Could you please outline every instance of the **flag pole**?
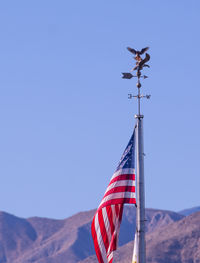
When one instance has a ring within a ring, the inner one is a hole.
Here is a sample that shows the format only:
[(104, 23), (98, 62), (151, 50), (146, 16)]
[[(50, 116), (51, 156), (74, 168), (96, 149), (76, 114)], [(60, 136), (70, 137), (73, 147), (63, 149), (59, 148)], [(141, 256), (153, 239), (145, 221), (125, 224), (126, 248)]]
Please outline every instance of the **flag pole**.
[[(143, 120), (144, 116), (140, 114), (140, 100), (138, 97), (138, 105), (139, 109), (138, 113), (135, 117), (137, 121), (136, 136), (136, 149), (137, 153), (136, 157), (137, 163), (137, 196), (136, 200), (137, 204), (136, 221), (136, 228), (138, 240), (138, 263), (146, 263), (146, 252), (145, 231), (145, 195), (144, 174), (144, 151), (143, 130)], [(138, 88), (138, 95), (140, 92), (140, 88)]]
[[(131, 48), (127, 48), (130, 52), (136, 55), (134, 58), (137, 61), (135, 66), (132, 71), (136, 70), (136, 76), (130, 73), (122, 73), (124, 79), (130, 79), (137, 76), (138, 82), (137, 81), (138, 94), (136, 95), (128, 94), (128, 99), (137, 98), (138, 104), (138, 114), (135, 115), (136, 121), (136, 146), (137, 178), (137, 196), (136, 201), (137, 205), (136, 220), (136, 229), (137, 243), (135, 237), (135, 242), (134, 246), (137, 246), (137, 256), (135, 247), (133, 253), (134, 257), (133, 262), (140, 263), (146, 263), (146, 252), (145, 229), (145, 195), (144, 172), (144, 151), (143, 128), (143, 121), (144, 115), (141, 114), (141, 99), (144, 98), (150, 99), (150, 95), (142, 95), (140, 90), (142, 86), (140, 80), (142, 78), (146, 79), (148, 77), (145, 75), (141, 76), (141, 72), (143, 69), (143, 67), (150, 67), (145, 63), (150, 60), (150, 56), (146, 52), (148, 49), (148, 47), (141, 50), (142, 51), (137, 51)], [(141, 55), (145, 53), (147, 54), (143, 60)]]

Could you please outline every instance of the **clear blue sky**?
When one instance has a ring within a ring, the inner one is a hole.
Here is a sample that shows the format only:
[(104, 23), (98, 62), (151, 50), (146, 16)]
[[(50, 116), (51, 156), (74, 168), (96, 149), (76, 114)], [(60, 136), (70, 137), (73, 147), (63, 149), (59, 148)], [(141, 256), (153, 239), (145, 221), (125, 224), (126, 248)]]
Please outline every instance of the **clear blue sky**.
[(200, 5), (199, 0), (159, 1), (161, 0), (125, 1), (108, 0), (94, 1), (37, 0), (31, 1), (4, 1), (0, 3), (0, 131), (0, 209), (22, 217), (37, 216), (64, 218), (78, 212), (97, 207), (131, 134), (135, 122), (136, 102), (127, 99), (127, 93), (136, 92), (135, 80), (128, 81), (121, 79), (121, 73), (131, 70), (133, 60), (126, 47), (131, 46), (137, 49), (150, 45), (151, 67), (146, 73), (150, 76), (144, 83), (143, 92), (152, 95), (151, 101), (143, 101), (143, 109), (145, 129), (145, 153), (146, 203), (147, 207), (167, 209), (178, 211), (184, 208), (200, 205), (199, 188), (200, 138), (199, 107), (200, 103), (199, 54), (200, 39), (199, 30), (200, 19), (199, 15)]

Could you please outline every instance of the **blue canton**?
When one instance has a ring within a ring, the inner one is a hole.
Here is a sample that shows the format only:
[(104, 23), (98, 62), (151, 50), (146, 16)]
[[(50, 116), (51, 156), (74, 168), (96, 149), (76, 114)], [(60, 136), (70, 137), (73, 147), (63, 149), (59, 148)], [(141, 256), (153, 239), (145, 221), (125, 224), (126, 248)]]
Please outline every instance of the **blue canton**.
[(128, 168), (135, 168), (135, 129), (132, 136), (120, 160), (118, 166), (116, 170), (117, 171), (121, 169)]

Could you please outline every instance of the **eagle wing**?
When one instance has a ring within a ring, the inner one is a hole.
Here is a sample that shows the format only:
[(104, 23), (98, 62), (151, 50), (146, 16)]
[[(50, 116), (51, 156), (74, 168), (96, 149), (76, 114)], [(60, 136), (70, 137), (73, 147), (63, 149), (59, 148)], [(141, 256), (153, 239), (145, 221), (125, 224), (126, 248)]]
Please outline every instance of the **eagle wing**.
[(149, 48), (150, 47), (146, 47), (142, 49), (141, 48), (140, 55), (141, 55), (145, 53)]
[(127, 46), (128, 51), (129, 51), (135, 55), (136, 54), (136, 50), (132, 48), (128, 47)]

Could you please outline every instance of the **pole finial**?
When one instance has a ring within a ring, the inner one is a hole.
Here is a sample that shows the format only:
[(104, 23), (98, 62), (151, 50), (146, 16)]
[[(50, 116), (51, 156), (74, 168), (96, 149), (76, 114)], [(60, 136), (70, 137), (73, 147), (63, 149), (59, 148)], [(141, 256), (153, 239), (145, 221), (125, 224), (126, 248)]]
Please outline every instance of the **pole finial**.
[[(142, 86), (141, 82), (141, 78), (145, 79), (149, 77), (145, 75), (142, 75), (141, 71), (145, 68), (143, 67), (151, 67), (147, 64), (146, 64), (150, 59), (150, 55), (147, 53), (146, 53), (149, 48), (149, 47), (142, 48), (140, 51), (129, 47), (127, 47), (128, 51), (129, 51), (136, 56), (134, 58), (136, 61), (135, 65), (131, 71), (136, 71), (136, 75), (134, 75), (131, 73), (121, 73), (123, 74), (122, 78), (125, 79), (130, 79), (134, 77), (137, 77), (137, 83), (136, 85), (138, 89), (138, 94), (136, 95), (128, 94), (128, 98), (131, 99), (134, 97), (138, 99), (138, 115), (135, 116), (143, 116), (141, 115), (140, 114), (140, 102), (141, 98), (145, 98), (150, 99), (150, 96), (152, 95), (143, 95), (140, 93), (140, 89)], [(144, 53), (145, 55), (144, 59), (141, 57)]]

